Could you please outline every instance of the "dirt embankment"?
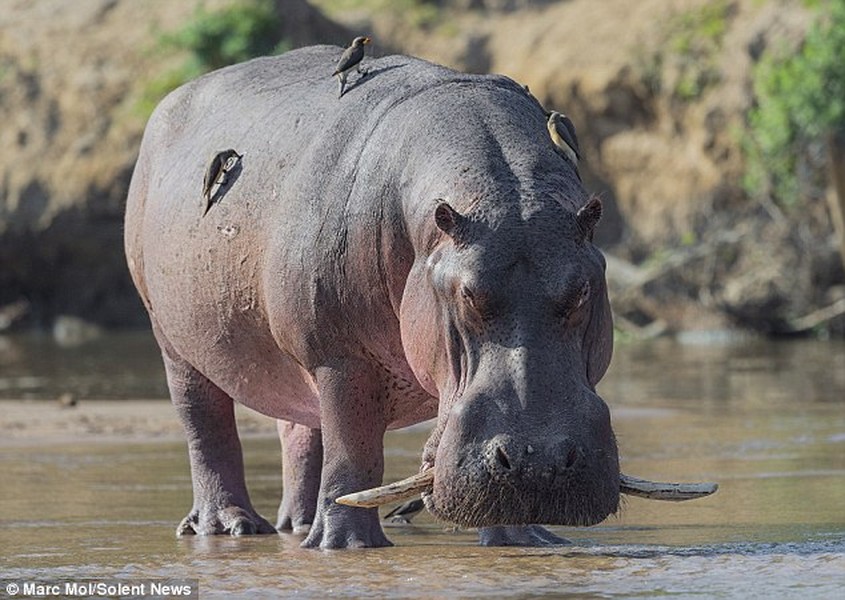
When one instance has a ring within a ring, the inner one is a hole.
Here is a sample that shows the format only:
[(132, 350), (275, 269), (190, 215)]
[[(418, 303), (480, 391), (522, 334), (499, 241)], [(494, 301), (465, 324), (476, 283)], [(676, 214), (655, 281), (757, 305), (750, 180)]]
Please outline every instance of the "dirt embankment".
[[(801, 2), (739, 0), (716, 3), (699, 0), (567, 0), (441, 0), (438, 14), (329, 13), (348, 30), (329, 22), (301, 0), (279, 0), (296, 46), (318, 41), (345, 42), (349, 30), (375, 34), (377, 51), (393, 48), (470, 71), (501, 72), (525, 84), (547, 105), (570, 114), (579, 130), (586, 184), (606, 200), (606, 216), (598, 240), (616, 259), (610, 261), (612, 295), (619, 322), (640, 333), (677, 329), (741, 325), (765, 331), (786, 331), (817, 322), (799, 319), (845, 298), (845, 279), (826, 205), (819, 202), (789, 214), (743, 193), (740, 135), (752, 103), (751, 68), (766, 48), (800, 40), (810, 18)], [(7, 117), (0, 134), (0, 308), (23, 297), (31, 305), (30, 322), (48, 324), (56, 313), (78, 314), (113, 326), (145, 322), (123, 264), (121, 233), (122, 205), (144, 123), (134, 107), (143, 84), (176, 59), (152, 52), (158, 31), (171, 30), (188, 21), (197, 3), (137, 2), (130, 0), (18, 1), (0, 14), (0, 108)], [(697, 25), (707, 4), (719, 6), (717, 33)], [(841, 317), (827, 323), (840, 334), (845, 328)], [(227, 0), (206, 1), (207, 8), (229, 4)]]
[[(186, 24), (200, 4), (210, 11), (232, 4), (233, 0), (194, 0), (177, 2), (121, 0), (9, 0), (0, 11), (0, 112), (4, 118), (0, 131), (0, 331), (14, 319), (22, 325), (50, 327), (58, 314), (70, 314), (110, 326), (140, 326), (148, 323), (125, 266), (122, 227), (124, 202), (146, 119), (140, 102), (150, 82), (186, 59), (156, 47), (162, 33), (175, 31)], [(283, 6), (285, 37), (296, 45), (347, 39), (349, 32), (342, 26), (330, 21), (303, 0), (277, 0)]]

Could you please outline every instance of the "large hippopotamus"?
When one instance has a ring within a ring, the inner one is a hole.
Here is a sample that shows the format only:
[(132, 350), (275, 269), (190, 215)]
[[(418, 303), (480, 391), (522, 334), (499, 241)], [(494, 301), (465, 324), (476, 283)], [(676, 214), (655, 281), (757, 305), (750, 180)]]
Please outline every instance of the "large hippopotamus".
[[(177, 533), (268, 533), (276, 529), (255, 511), (248, 496), (232, 402), (237, 402), (278, 420), (283, 456), (283, 496), (276, 527), (307, 533), (303, 546), (326, 548), (387, 546), (376, 510), (339, 505), (336, 497), (382, 484), (384, 432), (436, 417), (436, 425), (422, 452), (421, 469), (434, 471), (433, 487), (424, 494), (427, 508), (439, 519), (480, 529), (482, 544), (546, 544), (561, 541), (540, 524), (591, 525), (617, 511), (620, 493), (618, 454), (608, 408), (595, 390), (610, 362), (613, 336), (602, 255), (591, 240), (602, 205), (584, 190), (573, 165), (550, 140), (544, 108), (522, 87), (505, 76), (467, 75), (405, 55), (366, 60), (367, 75), (353, 77), (340, 99), (330, 74), (343, 49), (317, 45), (224, 68), (178, 88), (161, 102), (148, 123), (127, 197), (125, 246), (129, 266), (162, 351), (170, 393), (188, 439), (195, 503)], [(228, 170), (209, 200), (202, 187), (210, 157), (224, 148), (233, 149)]]

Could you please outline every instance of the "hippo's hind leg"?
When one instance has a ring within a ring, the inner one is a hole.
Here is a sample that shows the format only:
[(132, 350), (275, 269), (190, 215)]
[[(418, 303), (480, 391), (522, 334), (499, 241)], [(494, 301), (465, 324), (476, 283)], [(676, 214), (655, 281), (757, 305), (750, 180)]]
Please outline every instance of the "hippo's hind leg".
[(169, 390), (187, 436), (194, 497), (192, 510), (177, 528), (177, 535), (229, 533), (235, 535), (262, 533), (274, 533), (276, 529), (253, 509), (246, 490), (242, 452), (235, 422), (233, 400), (204, 376), (182, 359), (174, 358), (163, 352)]
[(314, 520), (319, 492), (322, 463), (322, 441), (321, 430), (280, 420), (277, 423), (282, 449), (283, 489), (282, 501), (278, 512), (277, 529), (281, 531), (287, 530), (297, 534), (308, 532)]

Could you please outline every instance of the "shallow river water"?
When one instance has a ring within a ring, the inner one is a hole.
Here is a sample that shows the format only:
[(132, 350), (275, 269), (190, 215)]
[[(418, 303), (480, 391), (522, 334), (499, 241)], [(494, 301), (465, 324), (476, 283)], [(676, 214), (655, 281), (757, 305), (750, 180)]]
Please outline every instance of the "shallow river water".
[[(620, 514), (591, 529), (554, 528), (573, 545), (552, 549), (480, 548), (472, 531), (452, 531), (423, 514), (410, 526), (387, 528), (395, 548), (325, 552), (299, 549), (297, 536), (175, 538), (175, 526), (191, 506), (190, 480), (184, 443), (167, 441), (0, 446), (0, 580), (198, 578), (201, 597), (273, 597), (505, 598), (842, 598), (845, 587), (845, 344), (830, 342), (717, 341), (705, 344), (660, 340), (650, 343), (618, 344), (610, 371), (598, 388), (611, 407), (625, 473), (669, 481), (718, 481), (721, 489), (711, 498), (676, 504), (629, 498)], [(111, 336), (75, 350), (59, 350), (43, 339), (18, 344), (18, 360), (0, 367), (0, 396), (55, 398), (56, 390), (71, 388), (84, 398), (154, 397), (164, 393), (158, 357), (147, 336)], [(262, 436), (244, 439), (248, 484), (256, 509), (273, 521), (281, 487), (278, 441)], [(394, 480), (416, 471), (426, 426), (388, 434), (385, 479)]]

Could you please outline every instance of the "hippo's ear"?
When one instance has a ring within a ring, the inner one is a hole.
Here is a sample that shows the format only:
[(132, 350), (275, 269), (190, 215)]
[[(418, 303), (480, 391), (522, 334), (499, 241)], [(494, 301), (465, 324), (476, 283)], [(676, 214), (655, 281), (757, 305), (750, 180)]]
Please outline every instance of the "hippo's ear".
[(602, 203), (598, 197), (593, 196), (584, 206), (577, 211), (576, 216), (578, 227), (585, 239), (592, 241), (594, 228), (602, 216)]
[(435, 210), (434, 216), (437, 227), (451, 237), (456, 238), (460, 231), (465, 221), (465, 217), (459, 213), (446, 202), (440, 200)]

